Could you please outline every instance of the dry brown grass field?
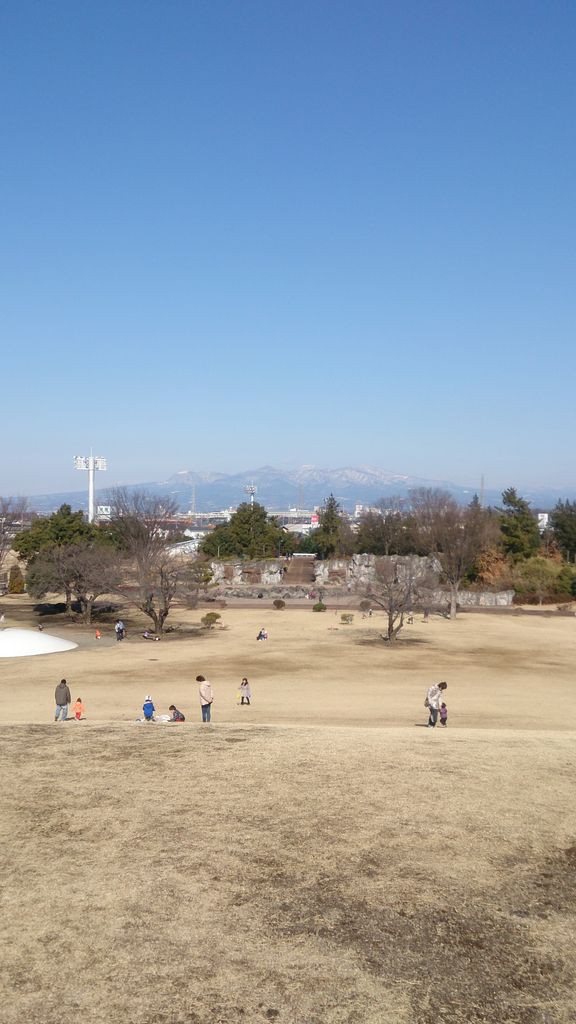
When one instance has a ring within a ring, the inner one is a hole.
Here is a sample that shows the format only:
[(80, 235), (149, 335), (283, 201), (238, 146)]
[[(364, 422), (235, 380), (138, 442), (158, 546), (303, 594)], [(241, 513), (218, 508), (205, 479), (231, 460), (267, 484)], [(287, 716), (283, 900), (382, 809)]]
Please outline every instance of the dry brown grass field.
[[(259, 607), (221, 610), (224, 628), (201, 634), (195, 627), (201, 612), (175, 612), (182, 629), (154, 644), (140, 639), (139, 622), (129, 622), (129, 639), (117, 645), (108, 625), (99, 643), (91, 631), (54, 620), (45, 630), (76, 639), (81, 647), (67, 654), (0, 661), (2, 808), (1, 1021), (5, 1024), (255, 1024), (571, 1024), (576, 1020), (574, 925), (576, 890), (575, 738), (573, 708), (576, 619), (558, 616), (494, 614), (414, 622), (402, 644), (390, 649), (379, 640), (380, 616), (341, 626), (340, 611), (316, 615), (308, 607), (278, 613)], [(53, 723), (53, 689), (62, 675), (87, 706), (86, 722)], [(448, 680), (449, 728), (425, 729), (425, 687), (439, 678)], [(184, 726), (134, 724), (147, 692), (162, 712), (173, 702), (188, 715)], [(213, 723), (202, 726), (194, 678), (200, 672), (212, 680), (215, 691)], [(26, 601), (3, 601), (7, 626), (37, 622)], [(237, 684), (244, 674), (252, 681), (253, 705), (238, 707)], [(261, 624), (271, 633), (265, 644), (254, 639)]]

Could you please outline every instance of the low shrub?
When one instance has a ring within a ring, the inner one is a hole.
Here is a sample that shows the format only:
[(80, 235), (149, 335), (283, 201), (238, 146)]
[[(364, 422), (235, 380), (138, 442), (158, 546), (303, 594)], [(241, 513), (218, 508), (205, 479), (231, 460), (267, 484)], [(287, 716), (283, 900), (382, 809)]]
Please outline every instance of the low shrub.
[(283, 610), (286, 606), (286, 602), (282, 599), (275, 599), (273, 602), (273, 607), (277, 610)]
[(318, 601), (313, 605), (312, 610), (314, 612), (322, 612), (326, 611), (326, 606), (322, 601)]
[(208, 612), (202, 617), (201, 622), (203, 626), (207, 629), (212, 629), (217, 622), (221, 619), (221, 615), (217, 612)]
[(350, 613), (342, 613), (340, 619), (341, 617), (341, 622), (344, 624), (349, 624), (353, 623), (354, 615)]

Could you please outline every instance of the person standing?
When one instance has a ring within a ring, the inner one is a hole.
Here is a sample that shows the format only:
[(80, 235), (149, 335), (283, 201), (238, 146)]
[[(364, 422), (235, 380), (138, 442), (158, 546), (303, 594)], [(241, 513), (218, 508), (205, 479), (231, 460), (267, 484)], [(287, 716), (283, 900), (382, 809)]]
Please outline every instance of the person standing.
[(446, 704), (442, 702), (440, 709), (439, 714), (441, 726), (447, 727), (448, 711)]
[(211, 707), (214, 697), (211, 683), (202, 675), (199, 675), (195, 678), (199, 685), (199, 693), (201, 708), (203, 722), (211, 722)]
[(241, 682), (240, 688), (241, 700), (241, 705), (246, 704), (250, 705), (251, 701), (251, 690), (250, 685), (248, 680), (245, 676)]
[(435, 727), (437, 722), (438, 717), (444, 691), (447, 689), (447, 683), (443, 681), (437, 684), (433, 684), (427, 691), (425, 705), (429, 710), (429, 716), (428, 727)]
[(118, 619), (115, 624), (115, 628), (116, 638), (117, 641), (123, 641), (125, 634), (125, 629), (123, 621), (120, 619)]
[(71, 694), (66, 679), (62, 679), (55, 689), (55, 701), (56, 705), (55, 716), (55, 721), (61, 720), (66, 721), (68, 714), (68, 707), (71, 703)]

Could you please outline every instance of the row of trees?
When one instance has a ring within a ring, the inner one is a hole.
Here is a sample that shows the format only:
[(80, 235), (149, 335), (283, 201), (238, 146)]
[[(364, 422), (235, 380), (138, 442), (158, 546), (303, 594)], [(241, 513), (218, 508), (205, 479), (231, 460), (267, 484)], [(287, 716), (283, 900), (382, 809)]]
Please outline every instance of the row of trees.
[[(537, 521), (527, 501), (518, 495), (514, 488), (503, 491), (501, 509), (482, 509), (476, 496), (466, 509), (458, 504), (449, 492), (441, 489), (417, 488), (409, 492), (408, 497), (383, 500), (362, 516), (356, 531), (352, 529), (334, 496), (328, 498), (320, 515), (319, 527), (304, 540), (299, 550), (309, 550), (323, 558), (348, 556), (354, 553), (368, 553), (382, 556), (421, 554), (430, 554), (432, 538), (437, 547), (442, 548), (442, 537), (448, 529), (464, 527), (467, 534), (477, 536), (480, 525), (483, 539), (499, 545), (505, 553), (526, 558), (536, 552), (541, 542)], [(576, 503), (575, 505), (573, 544), (576, 551)]]
[[(303, 539), (287, 535), (259, 504), (242, 504), (227, 525), (216, 528), (204, 541), (203, 550), (208, 557), (270, 557), (294, 550), (313, 553), (322, 558), (347, 557), (354, 553), (369, 553), (379, 556), (430, 556), (449, 592), (451, 617), (456, 614), (459, 590), (464, 583), (515, 589), (524, 597), (542, 600), (546, 594), (570, 595), (574, 586), (574, 572), (563, 564), (563, 553), (572, 560), (576, 552), (576, 503), (560, 502), (552, 514), (550, 530), (541, 538), (537, 520), (527, 501), (510, 488), (503, 492), (501, 508), (482, 508), (476, 497), (467, 507), (461, 507), (449, 493), (440, 489), (419, 488), (411, 491), (407, 499), (392, 499), (362, 516), (357, 531), (353, 529), (334, 496), (329, 497), (319, 515), (319, 527)], [(385, 581), (387, 589), (400, 584), (391, 569), (392, 578)], [(408, 587), (407, 604), (415, 598)]]
[[(483, 509), (476, 498), (467, 507), (459, 506), (447, 491), (423, 488), (412, 491), (407, 500), (390, 501), (363, 516), (355, 533), (333, 495), (328, 498), (320, 514), (318, 528), (307, 537), (298, 539), (286, 533), (259, 503), (243, 503), (227, 525), (216, 528), (203, 542), (203, 561), (175, 555), (171, 546), (176, 538), (167, 525), (178, 509), (174, 500), (119, 488), (111, 494), (112, 522), (97, 526), (86, 523), (83, 514), (64, 505), (50, 517), (37, 519), (14, 537), (15, 525), (23, 520), (24, 502), (0, 498), (0, 563), (12, 545), (27, 565), (27, 587), (37, 597), (64, 592), (69, 612), (75, 599), (86, 622), (90, 622), (95, 601), (104, 594), (118, 594), (135, 604), (161, 632), (177, 594), (190, 604), (196, 603), (200, 589), (207, 587), (210, 577), (206, 559), (237, 557), (260, 558), (288, 554), (296, 548), (326, 558), (351, 555), (354, 551), (392, 556), (429, 555), (450, 593), (450, 615), (455, 616), (459, 590), (464, 582), (495, 586), (512, 586), (522, 594), (536, 594), (541, 600), (551, 591), (568, 594), (574, 589), (574, 572), (568, 563), (576, 559), (576, 503), (559, 502), (552, 514), (550, 531), (542, 538), (529, 504), (511, 488), (504, 492), (501, 509)], [(388, 606), (391, 591), (395, 588), (397, 606), (408, 608), (417, 597), (411, 571), (399, 571), (393, 559), (379, 582)]]
[(103, 525), (87, 524), (81, 512), (73, 512), (68, 504), (49, 517), (36, 519), (29, 528), (18, 533), (11, 544), (26, 564), (27, 587), (32, 596), (41, 598), (51, 593), (65, 593), (67, 610), (71, 614), (73, 601), (77, 602), (85, 623), (91, 623), (94, 603), (100, 596), (116, 594), (126, 599), (152, 620), (155, 631), (161, 632), (177, 594), (190, 606), (197, 603), (199, 591), (208, 585), (211, 576), (206, 565), (174, 553), (173, 542), (167, 523), (177, 510), (176, 502), (137, 491), (116, 489), (110, 497), (112, 515), (110, 523)]

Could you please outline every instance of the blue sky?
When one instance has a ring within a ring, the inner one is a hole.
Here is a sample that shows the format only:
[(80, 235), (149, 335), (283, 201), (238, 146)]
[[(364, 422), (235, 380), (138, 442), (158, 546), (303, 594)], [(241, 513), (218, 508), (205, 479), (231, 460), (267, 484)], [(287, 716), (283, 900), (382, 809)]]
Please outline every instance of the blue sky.
[(402, 473), (476, 484), (483, 472), (487, 487), (546, 485), (574, 487), (575, 385), (576, 6), (557, 0), (397, 0), (185, 0), (20, 0), (1, 8), (0, 325), (3, 340), (1, 493), (31, 493), (85, 486), (72, 467), (72, 455), (93, 450), (109, 459), (107, 484), (161, 479), (182, 468), (234, 471), (266, 464), (372, 465)]

